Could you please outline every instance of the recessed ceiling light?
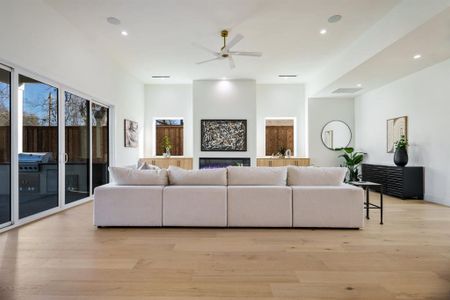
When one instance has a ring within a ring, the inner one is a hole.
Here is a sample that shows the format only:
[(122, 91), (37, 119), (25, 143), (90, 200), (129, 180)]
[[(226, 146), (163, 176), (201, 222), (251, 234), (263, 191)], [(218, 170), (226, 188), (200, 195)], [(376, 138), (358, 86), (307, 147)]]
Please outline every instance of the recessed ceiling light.
[(321, 29), (320, 32), (320, 34), (325, 35), (327, 32), (327, 30), (325, 29)]
[(168, 79), (171, 77), (168, 75), (153, 75), (152, 78), (155, 79)]
[(120, 25), (121, 23), (121, 21), (117, 18), (113, 17), (109, 17), (106, 19), (109, 24), (116, 25)]
[(339, 22), (342, 18), (342, 15), (332, 15), (334, 16), (330, 16), (328, 19), (328, 22), (331, 23), (335, 23)]
[(122, 33), (121, 34), (124, 36), (128, 36), (128, 32), (124, 30), (120, 32)]
[(362, 84), (360, 83), (355, 86), (359, 87), (362, 87)]
[(278, 75), (278, 77), (283, 78), (295, 78), (298, 76), (294, 74), (280, 74), (282, 75)]
[(420, 59), (422, 57), (421, 54), (417, 54), (413, 56), (413, 59)]

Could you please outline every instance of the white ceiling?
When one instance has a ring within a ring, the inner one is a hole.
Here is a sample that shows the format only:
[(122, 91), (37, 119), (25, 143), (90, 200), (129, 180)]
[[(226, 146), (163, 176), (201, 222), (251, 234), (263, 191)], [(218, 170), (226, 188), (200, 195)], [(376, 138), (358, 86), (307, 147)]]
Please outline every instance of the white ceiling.
[[(45, 1), (83, 32), (91, 42), (109, 55), (132, 74), (146, 83), (190, 83), (196, 79), (235, 78), (250, 78), (262, 83), (282, 83), (305, 82), (322, 69), (331, 60), (380, 19), (400, 1), (393, 0), (213, 0), (49, 0)], [(226, 60), (197, 66), (195, 62), (211, 58), (210, 54), (194, 47), (191, 43), (195, 42), (214, 49), (219, 49), (222, 42), (219, 35), (221, 29), (231, 29), (231, 37), (238, 32), (246, 37), (233, 50), (252, 51), (260, 51), (264, 53), (262, 58), (242, 57), (234, 57), (237, 67), (231, 71)], [(326, 19), (335, 13), (344, 16), (339, 23), (329, 24)], [(109, 25), (105, 19), (110, 16), (118, 17), (122, 22), (120, 26)], [(279, 79), (277, 74), (299, 74), (297, 79)], [(171, 75), (170, 80), (152, 79), (151, 75)], [(321, 28), (326, 28), (329, 32), (325, 35), (318, 34)], [(129, 34), (126, 38), (120, 34), (120, 30), (127, 30)]]
[[(357, 96), (370, 90), (375, 89), (410, 74), (448, 59), (450, 58), (450, 7), (449, 7), (387, 47), (331, 83), (314, 96), (319, 97), (342, 97)], [(334, 93), (335, 90), (341, 88), (357, 88), (360, 83), (361, 89), (355, 93), (339, 94)], [(414, 59), (415, 54), (421, 54), (421, 59)]]

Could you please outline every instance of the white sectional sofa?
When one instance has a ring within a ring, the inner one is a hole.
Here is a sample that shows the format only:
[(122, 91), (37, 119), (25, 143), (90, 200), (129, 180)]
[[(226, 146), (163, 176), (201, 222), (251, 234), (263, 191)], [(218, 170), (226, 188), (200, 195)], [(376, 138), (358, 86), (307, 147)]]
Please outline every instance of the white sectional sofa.
[(138, 170), (111, 167), (110, 172), (113, 183), (97, 187), (94, 194), (94, 226), (161, 226), (220, 227), (290, 227), (363, 228), (363, 216), (364, 194), (362, 189), (343, 183), (346, 170), (342, 168), (286, 167), (275, 168), (253, 167), (230, 167), (226, 169), (216, 169), (191, 171), (171, 167), (167, 170)]

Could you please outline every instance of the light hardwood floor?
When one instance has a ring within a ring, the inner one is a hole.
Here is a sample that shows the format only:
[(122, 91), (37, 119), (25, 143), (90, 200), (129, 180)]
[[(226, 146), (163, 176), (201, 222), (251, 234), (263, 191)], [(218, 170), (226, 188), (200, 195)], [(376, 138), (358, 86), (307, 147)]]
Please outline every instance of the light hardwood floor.
[(61, 299), (114, 299), (146, 299), (159, 300), (182, 299), (330, 299), (450, 299), (450, 208), (419, 201), (404, 201), (386, 197), (385, 225), (379, 225), (378, 213), (374, 211), (364, 230), (253, 229), (209, 229), (113, 228), (97, 229), (92, 226), (92, 204), (89, 203), (0, 235), (0, 299), (48, 300)]

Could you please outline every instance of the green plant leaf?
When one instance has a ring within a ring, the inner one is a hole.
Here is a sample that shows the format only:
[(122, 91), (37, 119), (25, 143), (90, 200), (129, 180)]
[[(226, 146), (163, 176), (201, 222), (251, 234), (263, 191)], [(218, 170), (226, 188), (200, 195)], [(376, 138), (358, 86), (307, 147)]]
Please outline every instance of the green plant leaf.
[(360, 155), (360, 156), (355, 157), (354, 162), (355, 165), (359, 165), (363, 160), (364, 156)]
[(354, 150), (354, 148), (352, 147), (347, 147), (343, 149), (345, 152), (349, 154), (353, 152)]

